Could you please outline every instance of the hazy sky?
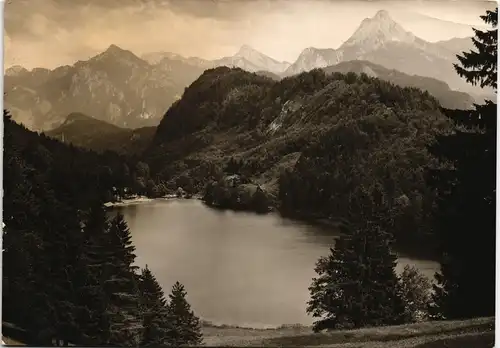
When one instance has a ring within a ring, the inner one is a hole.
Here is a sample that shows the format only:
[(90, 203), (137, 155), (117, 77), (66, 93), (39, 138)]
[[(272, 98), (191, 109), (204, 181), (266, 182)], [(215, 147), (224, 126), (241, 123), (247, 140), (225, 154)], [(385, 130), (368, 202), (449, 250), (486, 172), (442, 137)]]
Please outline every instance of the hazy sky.
[(174, 52), (186, 56), (196, 56), (211, 59), (234, 54), (242, 44), (247, 44), (278, 60), (294, 61), (305, 47), (336, 48), (351, 35), (364, 18), (373, 16), (380, 9), (388, 10), (391, 16), (405, 28), (428, 42), (472, 35), (471, 26), (484, 26), (479, 16), (496, 6), (494, 1), (462, 0), (347, 1), (323, 0), (5, 0), (5, 63), (6, 67), (18, 64), (31, 68), (39, 66), (51, 68), (87, 59), (114, 44), (140, 55), (147, 52), (164, 51)]

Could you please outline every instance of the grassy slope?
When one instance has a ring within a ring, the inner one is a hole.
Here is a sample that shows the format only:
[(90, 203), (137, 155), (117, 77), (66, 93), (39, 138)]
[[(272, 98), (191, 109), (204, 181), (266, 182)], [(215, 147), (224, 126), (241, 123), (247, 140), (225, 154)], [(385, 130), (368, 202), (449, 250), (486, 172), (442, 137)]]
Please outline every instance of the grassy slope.
[(455, 347), (460, 348), (471, 347), (478, 348), (493, 347), (494, 339), (494, 318), (481, 318), (463, 321), (453, 321), (431, 322), (398, 326), (339, 331), (314, 334), (309, 327), (286, 327), (275, 329), (255, 329), (224, 327), (204, 327), (205, 345), (210, 346), (300, 346), (343, 347), (382, 347), (386, 348), (407, 347), (429, 348), (446, 347)]
[[(481, 348), (494, 347), (494, 318), (479, 318), (463, 321), (437, 321), (406, 325), (352, 330), (343, 330), (314, 334), (309, 326), (286, 326), (274, 329), (256, 329), (226, 326), (217, 326), (207, 325), (203, 326), (204, 346), (269, 346), (280, 347), (285, 346), (318, 347), (393, 348), (411, 347), (418, 348), (436, 348), (440, 347), (457, 348), (464, 348), (468, 347)], [(3, 336), (4, 342), (9, 345), (25, 345), (19, 341)]]

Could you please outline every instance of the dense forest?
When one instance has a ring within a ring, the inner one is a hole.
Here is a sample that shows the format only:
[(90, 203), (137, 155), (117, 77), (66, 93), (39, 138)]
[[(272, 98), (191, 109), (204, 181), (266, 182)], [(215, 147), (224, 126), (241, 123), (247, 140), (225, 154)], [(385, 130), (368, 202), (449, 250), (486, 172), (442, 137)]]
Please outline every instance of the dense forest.
[[(339, 238), (328, 256), (320, 259), (316, 265), (317, 278), (313, 279), (310, 289), (311, 297), (307, 311), (317, 318), (314, 329), (374, 326), (415, 321), (425, 318), (460, 319), (490, 316), (495, 316), (496, 140), (497, 104), (488, 100), (485, 105), (476, 105), (473, 111), (446, 110), (445, 114), (454, 123), (453, 132), (439, 135), (436, 140), (428, 145), (431, 154), (437, 158), (437, 163), (428, 164), (424, 176), (428, 188), (436, 195), (435, 205), (431, 208), (430, 227), (438, 242), (438, 253), (441, 267), (432, 290), (414, 270), (406, 269), (399, 278), (395, 272), (396, 258), (391, 249), (393, 236), (398, 236), (398, 226), (394, 209), (377, 186), (371, 190), (365, 188), (351, 214), (357, 214), (357, 219), (351, 219), (348, 234)], [(470, 83), (497, 88), (497, 30), (498, 8), (480, 17), (487, 23), (493, 25), (493, 30), (485, 31), (475, 30), (474, 44), (477, 50), (463, 53), (455, 67), (456, 71)], [(419, 317), (411, 315), (419, 312)], [(399, 233), (407, 232), (402, 228)]]
[[(13, 121), (4, 110), (3, 320), (26, 330), (25, 342), (37, 345), (50, 345), (55, 337), (67, 343), (98, 346), (197, 345), (202, 343), (200, 323), (186, 299), (186, 290), (180, 282), (174, 285), (167, 299), (149, 267), (138, 270), (130, 232), (122, 214), (109, 218), (102, 204), (133, 194), (160, 196), (179, 187), (191, 194), (202, 194), (206, 203), (223, 208), (254, 210), (265, 214), (274, 205), (283, 215), (300, 218), (340, 221), (343, 232), (328, 255), (318, 260), (306, 310), (316, 318), (315, 330), (399, 324), (429, 319), (460, 319), (494, 315), (495, 301), (496, 148), (496, 104), (491, 100), (470, 110), (446, 109), (429, 93), (413, 87), (403, 87), (363, 74), (335, 72), (331, 74), (319, 69), (276, 81), (268, 77), (225, 67), (206, 70), (167, 111), (153, 138), (142, 154), (124, 150), (119, 154), (101, 147), (97, 153), (28, 130)], [(454, 69), (470, 83), (497, 89), (497, 9), (480, 17), (494, 29), (485, 31), (475, 30), (474, 51), (463, 53)], [(433, 286), (411, 266), (397, 276), (395, 245), (429, 250), (442, 263)]]
[[(475, 110), (469, 113), (457, 111), (447, 114), (455, 123), (456, 130), (452, 135), (439, 137), (437, 142), (430, 150), (441, 161), (454, 164), (452, 168), (438, 170), (431, 168), (428, 174), (429, 186), (438, 192), (437, 208), (433, 213), (433, 230), (438, 238), (441, 264), (441, 271), (436, 277), (439, 284), (435, 286), (433, 311), (434, 315), (452, 319), (495, 315), (496, 192), (497, 104), (493, 101), (487, 101), (486, 105), (476, 105)], [(492, 30), (483, 31), (475, 30), (473, 41), (476, 50), (458, 56), (459, 62), (455, 67), (457, 73), (472, 84), (497, 89), (498, 30), (498, 8), (480, 17), (484, 22), (493, 26)], [(470, 238), (470, 232), (474, 232), (474, 238)]]
[(78, 345), (100, 346), (104, 345), (127, 346), (166, 344), (196, 344), (200, 342), (200, 325), (185, 299), (186, 294), (181, 284), (175, 284), (169, 301), (165, 299), (163, 292), (149, 269), (138, 272), (134, 264), (135, 256), (130, 234), (126, 223), (120, 214), (109, 220), (102, 204), (118, 191), (134, 186), (136, 173), (124, 170), (131, 163), (113, 153), (100, 154), (70, 146), (30, 131), (12, 121), (8, 113), (4, 111), (4, 161), (3, 249), (3, 320), (23, 329), (26, 333), (21, 339), (30, 345), (52, 345), (53, 338)]
[(145, 127), (134, 129), (122, 128), (98, 119), (79, 113), (71, 113), (60, 126), (44, 133), (51, 137), (76, 146), (89, 149), (97, 152), (112, 151), (122, 155), (135, 156), (140, 155), (149, 144), (156, 131), (156, 127)]

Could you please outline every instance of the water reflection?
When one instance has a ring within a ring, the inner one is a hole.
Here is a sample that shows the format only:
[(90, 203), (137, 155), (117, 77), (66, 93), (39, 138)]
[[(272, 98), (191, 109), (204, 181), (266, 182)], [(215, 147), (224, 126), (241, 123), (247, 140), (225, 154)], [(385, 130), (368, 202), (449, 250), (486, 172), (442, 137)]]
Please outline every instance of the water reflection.
[[(309, 324), (313, 321), (304, 311), (309, 298), (308, 287), (314, 274), (314, 265), (318, 258), (327, 254), (338, 233), (334, 228), (322, 226), (312, 226), (302, 222), (285, 219), (273, 214), (262, 216), (249, 213), (213, 210), (194, 200), (159, 200), (146, 203), (115, 208), (121, 211), (129, 224), (137, 251), (137, 264), (142, 267), (147, 263), (167, 292), (177, 279), (187, 287), (189, 299), (197, 313), (205, 319), (220, 323), (261, 327), (296, 323)], [(416, 261), (418, 265), (432, 272), (436, 269), (434, 263)], [(404, 263), (415, 261), (410, 259), (402, 259)]]

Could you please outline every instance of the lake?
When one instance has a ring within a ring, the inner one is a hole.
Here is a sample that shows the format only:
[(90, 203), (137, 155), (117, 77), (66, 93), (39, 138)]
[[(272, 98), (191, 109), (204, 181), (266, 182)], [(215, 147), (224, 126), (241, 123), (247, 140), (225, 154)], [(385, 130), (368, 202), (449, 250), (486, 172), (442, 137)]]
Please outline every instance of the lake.
[[(309, 296), (308, 288), (315, 274), (314, 269), (318, 257), (327, 255), (337, 233), (331, 228), (315, 226), (302, 222), (285, 219), (276, 214), (261, 215), (245, 212), (219, 211), (208, 207), (198, 200), (173, 200), (153, 201), (114, 207), (113, 211), (122, 211), (131, 231), (136, 249), (138, 267), (149, 266), (167, 295), (174, 283), (179, 280), (186, 288), (189, 301), (198, 316), (214, 323), (260, 328), (275, 327), (284, 324), (311, 324), (313, 319), (304, 312)], [(427, 276), (432, 277), (439, 265), (434, 262), (400, 257), (398, 268), (400, 270), (408, 263), (416, 265)]]

